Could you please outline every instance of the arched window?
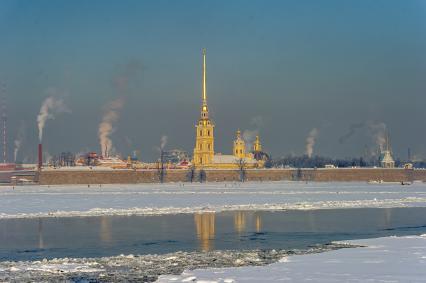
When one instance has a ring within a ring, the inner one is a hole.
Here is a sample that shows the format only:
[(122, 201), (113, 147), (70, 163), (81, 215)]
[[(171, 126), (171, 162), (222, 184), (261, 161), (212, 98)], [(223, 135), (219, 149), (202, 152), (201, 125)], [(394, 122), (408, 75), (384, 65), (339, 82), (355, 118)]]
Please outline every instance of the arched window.
[(208, 136), (210, 136), (210, 130), (208, 130), (207, 133)]
[(200, 130), (199, 133), (200, 136), (202, 136), (202, 130)]
[(202, 144), (199, 144), (199, 149), (202, 150)]
[(210, 144), (208, 144), (208, 148), (210, 151), (211, 146), (210, 148)]

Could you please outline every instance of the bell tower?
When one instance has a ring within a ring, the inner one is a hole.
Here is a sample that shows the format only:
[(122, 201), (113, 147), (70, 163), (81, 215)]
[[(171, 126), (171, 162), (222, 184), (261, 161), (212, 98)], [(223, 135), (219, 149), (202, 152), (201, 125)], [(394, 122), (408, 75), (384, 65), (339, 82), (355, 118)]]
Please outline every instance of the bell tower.
[(213, 159), (214, 153), (214, 123), (210, 120), (207, 102), (206, 83), (206, 49), (203, 49), (202, 53), (203, 57), (202, 72), (202, 96), (201, 115), (199, 120), (196, 126), (196, 139), (193, 157), (193, 164), (197, 167), (202, 167), (211, 163)]
[(233, 148), (234, 156), (238, 158), (245, 158), (246, 156), (246, 152), (245, 143), (243, 139), (241, 137), (241, 132), (239, 129), (236, 134), (236, 139), (234, 140), (234, 144)]
[(256, 152), (261, 152), (262, 150), (262, 146), (258, 135), (257, 134), (255, 142), (253, 146), (253, 151)]

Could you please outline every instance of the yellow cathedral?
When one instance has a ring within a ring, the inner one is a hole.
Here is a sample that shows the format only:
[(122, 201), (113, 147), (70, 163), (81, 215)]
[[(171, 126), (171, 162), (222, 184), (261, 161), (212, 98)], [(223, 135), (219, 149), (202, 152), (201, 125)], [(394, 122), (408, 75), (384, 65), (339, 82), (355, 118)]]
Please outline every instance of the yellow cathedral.
[[(214, 130), (215, 126), (209, 117), (209, 112), (207, 103), (206, 80), (206, 49), (203, 49), (202, 53), (203, 57), (202, 72), (202, 96), (201, 115), (196, 126), (196, 138), (192, 163), (197, 168), (228, 169), (237, 169), (242, 167), (247, 168), (263, 168), (265, 160), (257, 160), (252, 153), (247, 153), (245, 143), (241, 136), (241, 133), (238, 129), (233, 145), (233, 154), (229, 155), (215, 154), (214, 147)], [(261, 151), (262, 149), (258, 135), (253, 147), (254, 152)]]

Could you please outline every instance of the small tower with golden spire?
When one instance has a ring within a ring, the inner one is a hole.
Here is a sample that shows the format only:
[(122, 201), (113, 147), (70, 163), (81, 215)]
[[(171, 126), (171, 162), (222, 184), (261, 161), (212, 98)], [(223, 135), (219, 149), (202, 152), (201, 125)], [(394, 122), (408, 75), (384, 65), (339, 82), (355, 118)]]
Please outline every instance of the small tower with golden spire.
[(201, 116), (196, 126), (196, 140), (194, 149), (193, 160), (193, 164), (198, 167), (202, 167), (212, 163), (213, 158), (214, 154), (214, 126), (213, 122), (209, 118), (209, 114), (207, 102), (206, 83), (206, 49), (203, 49), (202, 53), (203, 57), (202, 72), (202, 95)]
[(240, 158), (245, 158), (246, 156), (245, 142), (244, 141), (241, 137), (241, 132), (239, 129), (236, 134), (236, 138), (234, 141), (233, 152), (235, 157)]
[(258, 135), (257, 134), (255, 141), (253, 145), (253, 152), (261, 152), (262, 150), (262, 146)]
[(392, 156), (392, 153), (390, 143), (389, 133), (386, 129), (385, 134), (385, 143), (381, 150), (380, 161), (382, 167), (385, 168), (394, 168), (395, 166), (395, 162)]

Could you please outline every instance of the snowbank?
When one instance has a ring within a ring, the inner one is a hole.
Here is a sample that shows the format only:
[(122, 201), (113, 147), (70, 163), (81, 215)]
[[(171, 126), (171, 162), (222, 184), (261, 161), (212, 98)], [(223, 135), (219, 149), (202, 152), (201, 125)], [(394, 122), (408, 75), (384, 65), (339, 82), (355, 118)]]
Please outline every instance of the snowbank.
[(421, 236), (393, 237), (350, 241), (345, 243), (367, 246), (353, 249), (343, 249), (317, 254), (300, 255), (284, 257), (280, 262), (265, 266), (210, 269), (186, 271), (181, 276), (161, 276), (157, 282), (161, 283), (172, 282), (277, 282), (285, 281), (294, 282), (424, 282), (426, 275), (426, 235)]

